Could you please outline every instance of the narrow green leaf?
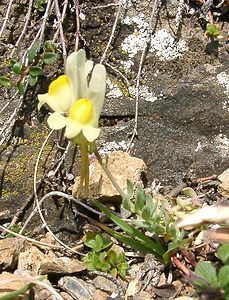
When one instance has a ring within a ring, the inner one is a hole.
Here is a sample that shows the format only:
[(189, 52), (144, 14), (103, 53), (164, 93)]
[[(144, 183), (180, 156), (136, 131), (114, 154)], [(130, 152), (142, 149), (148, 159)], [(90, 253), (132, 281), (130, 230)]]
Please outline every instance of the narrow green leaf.
[(142, 214), (141, 214), (143, 219), (147, 222), (148, 221), (149, 221), (151, 214), (151, 209), (147, 206), (145, 205), (142, 210)]
[(43, 62), (46, 64), (51, 64), (55, 62), (57, 60), (58, 56), (57, 54), (50, 52), (46, 52), (43, 57)]
[(41, 75), (42, 73), (42, 68), (41, 68), (37, 66), (34, 66), (30, 67), (30, 69), (29, 73), (32, 77), (36, 77)]
[(146, 195), (146, 206), (150, 208), (151, 213), (151, 217), (153, 215), (156, 210), (158, 206), (158, 200), (154, 200), (150, 195)]
[(12, 67), (14, 73), (20, 75), (21, 75), (22, 71), (22, 69), (23, 65), (21, 61), (19, 61), (15, 63)]
[(130, 197), (133, 195), (133, 194), (134, 187), (132, 183), (128, 178), (127, 180), (127, 192)]
[(113, 230), (108, 227), (104, 225), (103, 224), (103, 229), (108, 233), (117, 239), (121, 242), (128, 246), (129, 246), (137, 251), (144, 253), (150, 253), (154, 254), (157, 259), (161, 261), (162, 260), (161, 255), (160, 255), (144, 244), (142, 242), (134, 240), (135, 239), (126, 236)]
[(128, 195), (127, 193), (123, 198), (122, 203), (124, 208), (131, 212), (134, 212), (134, 205), (130, 199), (129, 193)]
[(36, 41), (28, 52), (28, 56), (29, 62), (32, 62), (33, 60), (37, 55), (40, 51), (40, 49), (41, 45), (39, 41)]
[(219, 257), (224, 264), (229, 264), (229, 244), (225, 244), (219, 247), (217, 252)]
[(33, 87), (37, 82), (38, 81), (38, 77), (29, 76), (29, 85)]
[(22, 80), (20, 80), (19, 82), (18, 80), (17, 87), (18, 89), (20, 94), (23, 95), (24, 95), (24, 88)]
[(139, 213), (142, 211), (143, 207), (145, 204), (145, 194), (143, 188), (140, 186), (139, 186), (136, 193), (135, 206), (135, 210), (138, 214)]
[(170, 260), (171, 256), (175, 251), (176, 253), (176, 250), (180, 248), (186, 244), (191, 242), (192, 239), (190, 238), (186, 238), (188, 239), (183, 239), (172, 241), (168, 244), (168, 250), (165, 252), (163, 256), (165, 263), (168, 263)]
[(11, 87), (11, 80), (10, 79), (3, 76), (0, 76), (0, 85), (1, 85), (7, 88)]
[(219, 285), (216, 270), (214, 266), (209, 262), (199, 261), (201, 262), (198, 262), (195, 269), (195, 273), (201, 277), (206, 281), (213, 287), (215, 288), (219, 287)]
[(165, 252), (163, 248), (159, 243), (154, 241), (150, 238), (148, 237), (140, 231), (136, 229), (132, 226), (130, 225), (114, 214), (108, 209), (98, 201), (94, 200), (94, 202), (99, 209), (117, 225), (123, 230), (131, 236), (136, 239), (142, 242), (142, 244), (148, 248), (149, 248), (154, 252), (158, 254), (158, 256), (162, 257), (164, 253)]
[(220, 286), (225, 287), (229, 286), (229, 265), (224, 265), (226, 266), (221, 267), (221, 269), (220, 269), (218, 274), (220, 285)]

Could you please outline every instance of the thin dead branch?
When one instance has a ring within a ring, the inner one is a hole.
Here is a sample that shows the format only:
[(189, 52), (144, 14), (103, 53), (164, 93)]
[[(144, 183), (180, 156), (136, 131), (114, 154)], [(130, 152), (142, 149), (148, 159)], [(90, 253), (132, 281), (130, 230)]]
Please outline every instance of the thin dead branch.
[(109, 49), (112, 41), (114, 37), (115, 32), (117, 25), (121, 12), (122, 5), (122, 1), (120, 0), (118, 5), (118, 9), (117, 10), (115, 19), (112, 29), (111, 34), (108, 41), (106, 48), (100, 60), (100, 63), (103, 63), (106, 57), (108, 49)]
[(149, 21), (149, 24), (146, 37), (139, 64), (137, 76), (136, 81), (136, 85), (135, 106), (135, 118), (134, 122), (135, 122), (133, 131), (128, 147), (127, 151), (129, 154), (134, 139), (137, 135), (138, 122), (139, 102), (139, 91), (141, 76), (144, 63), (145, 57), (147, 53), (147, 49), (149, 46), (151, 36), (154, 32), (156, 28), (158, 20), (159, 11), (161, 6), (161, 0), (155, 0), (151, 13)]

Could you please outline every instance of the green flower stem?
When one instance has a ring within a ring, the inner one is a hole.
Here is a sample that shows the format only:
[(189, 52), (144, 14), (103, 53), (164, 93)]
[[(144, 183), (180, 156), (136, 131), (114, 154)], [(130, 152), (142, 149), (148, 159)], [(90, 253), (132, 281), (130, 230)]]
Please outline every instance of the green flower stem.
[(97, 159), (99, 163), (108, 177), (112, 183), (113, 185), (119, 193), (120, 194), (122, 198), (126, 195), (125, 194), (113, 176), (105, 163), (103, 162), (101, 157), (96, 147), (96, 145), (94, 151), (94, 152)]
[(89, 191), (89, 167), (88, 148), (88, 144), (86, 140), (82, 140), (79, 146), (80, 146), (81, 157), (80, 170), (80, 183), (79, 188), (77, 192), (78, 196), (83, 190), (83, 197), (87, 198)]

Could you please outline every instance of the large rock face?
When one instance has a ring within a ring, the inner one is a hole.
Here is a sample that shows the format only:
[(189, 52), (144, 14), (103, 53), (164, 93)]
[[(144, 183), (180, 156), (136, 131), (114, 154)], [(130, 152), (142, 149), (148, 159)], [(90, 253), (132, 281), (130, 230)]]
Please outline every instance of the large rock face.
[[(210, 175), (213, 173), (219, 173), (228, 167), (229, 140), (228, 111), (228, 97), (227, 92), (229, 81), (228, 79), (229, 69), (227, 65), (223, 65), (213, 66), (209, 64), (205, 64), (196, 68), (189, 74), (176, 81), (176, 85), (171, 88), (165, 88), (163, 97), (152, 102), (146, 101), (146, 97), (142, 96), (139, 102), (138, 133), (138, 137), (135, 139), (130, 152), (135, 156), (143, 159), (148, 167), (148, 176), (149, 180), (155, 179), (165, 182), (174, 184), (181, 180), (185, 175), (192, 176)], [(115, 128), (108, 128), (103, 138), (111, 142), (111, 146), (116, 149), (127, 148), (130, 133), (134, 125), (133, 117), (128, 123), (118, 123)], [(134, 116), (134, 101), (124, 99), (110, 100), (111, 105), (106, 107), (106, 112), (107, 116), (115, 116), (119, 108), (119, 104), (124, 107), (122, 119), (128, 111), (130, 116)], [(109, 145), (105, 144), (105, 149), (109, 149)], [(166, 77), (163, 82), (166, 84)]]

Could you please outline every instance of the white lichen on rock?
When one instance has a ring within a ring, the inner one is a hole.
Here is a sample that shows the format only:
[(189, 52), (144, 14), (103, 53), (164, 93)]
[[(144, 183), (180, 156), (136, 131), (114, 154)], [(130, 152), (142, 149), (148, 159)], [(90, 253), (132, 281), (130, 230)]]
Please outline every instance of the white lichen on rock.
[(117, 84), (113, 83), (112, 82), (108, 77), (107, 82), (107, 83), (109, 91), (106, 95), (108, 98), (119, 98), (123, 96), (123, 94), (121, 90), (118, 86)]
[(215, 141), (216, 147), (220, 153), (221, 157), (227, 157), (229, 153), (229, 138), (225, 135), (221, 133), (217, 136), (216, 135)]
[(163, 29), (158, 31), (153, 35), (151, 39), (151, 43), (150, 52), (155, 52), (157, 56), (159, 56), (160, 61), (161, 60), (172, 60), (183, 55), (187, 48), (186, 42), (183, 40), (176, 41), (176, 40), (167, 30)]
[[(105, 154), (115, 151), (122, 150), (122, 151), (126, 151), (128, 150), (128, 146), (129, 146), (127, 142), (123, 140), (118, 142), (114, 141), (106, 143), (101, 143), (101, 147), (100, 152), (102, 155)], [(135, 145), (133, 144), (132, 143), (131, 148)]]
[[(153, 102), (157, 100), (158, 98), (154, 92), (146, 85), (139, 87), (139, 95), (142, 99), (146, 101)], [(106, 96), (109, 98), (119, 98), (123, 97), (123, 93), (117, 84), (113, 83), (108, 77), (107, 82), (107, 83), (109, 90), (109, 91)], [(129, 85), (128, 90), (130, 94), (133, 98), (136, 97), (136, 87), (132, 86), (130, 86)], [(161, 98), (163, 97), (163, 93), (161, 92), (159, 96)]]
[(227, 72), (222, 72), (218, 74), (217, 77), (219, 84), (221, 85), (225, 88), (225, 92), (229, 97), (229, 75), (227, 74), (225, 73)]
[[(226, 72), (222, 72), (217, 75), (218, 83), (222, 86), (224, 87), (224, 92), (229, 98), (229, 76)], [(229, 100), (227, 101), (223, 101), (222, 104), (223, 104), (223, 108), (229, 110)]]
[[(128, 16), (123, 20), (124, 24), (130, 25), (135, 24), (134, 32), (125, 38), (121, 46), (122, 50), (128, 54), (128, 60), (122, 63), (123, 66), (126, 72), (130, 71), (131, 67), (134, 63), (133, 64), (132, 58), (139, 52), (143, 50), (146, 42), (147, 36), (147, 31), (149, 23), (145, 21), (146, 19), (143, 13), (141, 13), (137, 16), (132, 17)], [(183, 55), (187, 48), (186, 42), (181, 39), (177, 41), (167, 30), (161, 29), (152, 36), (150, 40), (150, 47), (149, 51), (156, 54), (160, 60), (170, 60), (174, 59)]]
[[(153, 91), (151, 91), (149, 87), (145, 85), (144, 86), (140, 86), (139, 89), (139, 96), (146, 101), (151, 102), (153, 102), (157, 100), (158, 98)], [(132, 96), (135, 97), (136, 95), (136, 91), (137, 91), (136, 87), (129, 87), (129, 91)]]
[(128, 61), (123, 61), (122, 63), (124, 68), (126, 72), (130, 71), (131, 67), (134, 63), (131, 59), (140, 51), (144, 48), (144, 44), (147, 36), (147, 27), (149, 26), (148, 22), (145, 21), (145, 18), (143, 13), (141, 13), (137, 16), (131, 17), (127, 16), (123, 21), (123, 23), (128, 25), (135, 24), (134, 32), (125, 38), (122, 44), (121, 45), (122, 50), (128, 54)]

